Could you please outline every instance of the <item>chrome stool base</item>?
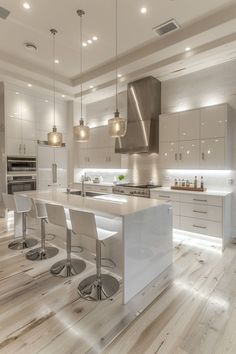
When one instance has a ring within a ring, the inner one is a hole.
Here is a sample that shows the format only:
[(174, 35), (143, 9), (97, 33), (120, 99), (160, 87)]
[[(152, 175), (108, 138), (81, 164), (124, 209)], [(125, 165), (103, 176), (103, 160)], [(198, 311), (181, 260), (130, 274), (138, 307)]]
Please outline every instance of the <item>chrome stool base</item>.
[(45, 247), (44, 251), (42, 247), (39, 248), (33, 249), (26, 253), (26, 258), (32, 261), (38, 261), (48, 259), (53, 257), (57, 255), (59, 251), (56, 247)]
[(36, 245), (39, 242), (36, 239), (30, 238), (25, 239), (21, 238), (19, 240), (15, 240), (11, 242), (8, 246), (9, 249), (14, 250), (21, 250), (25, 249), (30, 248)]
[(74, 258), (69, 261), (66, 259), (56, 262), (58, 263), (53, 264), (50, 270), (51, 273), (56, 276), (63, 277), (68, 277), (76, 275), (80, 273), (86, 268), (86, 263), (83, 261), (78, 259), (74, 259)]
[(105, 300), (113, 296), (118, 290), (120, 285), (119, 284), (118, 280), (110, 275), (106, 274), (102, 274), (101, 277), (101, 282), (100, 286), (97, 279), (97, 275), (93, 275), (85, 279), (79, 284), (78, 288), (78, 292), (81, 297), (87, 300), (94, 301)]

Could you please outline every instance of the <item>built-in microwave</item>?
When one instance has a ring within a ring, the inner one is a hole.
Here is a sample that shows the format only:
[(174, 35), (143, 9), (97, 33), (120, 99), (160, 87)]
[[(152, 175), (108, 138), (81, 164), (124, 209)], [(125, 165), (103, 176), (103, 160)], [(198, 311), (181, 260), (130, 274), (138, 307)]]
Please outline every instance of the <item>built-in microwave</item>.
[(27, 191), (36, 190), (36, 174), (35, 176), (31, 175), (33, 176), (8, 176), (7, 179), (7, 184), (8, 194), (13, 194), (16, 192)]
[(7, 172), (13, 173), (22, 172), (36, 172), (36, 158), (34, 157), (30, 158), (18, 157), (7, 157)]

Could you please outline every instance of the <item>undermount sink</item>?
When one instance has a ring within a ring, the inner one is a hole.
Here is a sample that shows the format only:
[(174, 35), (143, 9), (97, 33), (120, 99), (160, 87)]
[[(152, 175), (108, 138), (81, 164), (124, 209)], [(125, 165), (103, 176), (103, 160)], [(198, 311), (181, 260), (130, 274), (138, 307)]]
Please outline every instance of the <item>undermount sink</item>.
[[(90, 191), (86, 192), (86, 197), (94, 197), (103, 195), (102, 193), (94, 192), (88, 192)], [(69, 194), (81, 196), (81, 191), (70, 191), (70, 192)]]

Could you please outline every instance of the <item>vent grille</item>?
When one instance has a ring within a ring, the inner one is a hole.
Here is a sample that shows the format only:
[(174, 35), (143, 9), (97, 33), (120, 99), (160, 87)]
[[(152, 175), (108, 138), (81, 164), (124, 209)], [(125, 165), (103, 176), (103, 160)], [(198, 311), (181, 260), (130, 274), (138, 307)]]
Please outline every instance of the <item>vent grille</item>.
[(154, 31), (160, 36), (164, 35), (175, 30), (179, 29), (180, 27), (174, 19), (172, 19), (160, 25), (153, 28)]
[(5, 19), (9, 16), (10, 12), (10, 11), (2, 7), (0, 7), (0, 18)]

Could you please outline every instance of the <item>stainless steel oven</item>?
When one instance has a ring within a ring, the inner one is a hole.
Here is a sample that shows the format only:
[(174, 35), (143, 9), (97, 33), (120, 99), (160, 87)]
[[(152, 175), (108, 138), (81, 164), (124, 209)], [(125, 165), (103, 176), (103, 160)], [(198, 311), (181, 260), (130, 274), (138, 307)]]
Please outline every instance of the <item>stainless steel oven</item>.
[(16, 192), (36, 190), (36, 174), (35, 176), (31, 175), (32, 176), (8, 176), (7, 178), (7, 182), (8, 194), (12, 194)]
[(8, 174), (11, 173), (18, 173), (31, 172), (35, 172), (36, 174), (36, 159), (35, 157), (31, 158), (17, 157), (9, 157), (8, 155), (7, 160), (7, 170)]

